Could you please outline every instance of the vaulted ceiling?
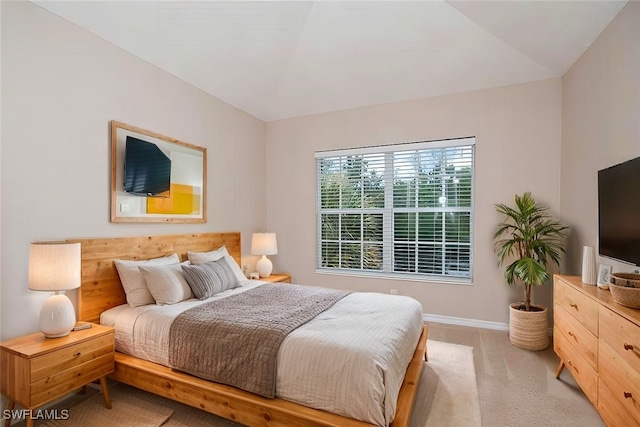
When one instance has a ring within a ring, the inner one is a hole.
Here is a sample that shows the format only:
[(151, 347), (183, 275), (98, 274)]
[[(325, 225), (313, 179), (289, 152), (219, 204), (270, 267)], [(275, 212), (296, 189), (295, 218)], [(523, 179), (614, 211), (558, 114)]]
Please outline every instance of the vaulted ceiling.
[(518, 1), (432, 1), (314, 1), (253, 1), (33, 1), (38, 5), (105, 39), (216, 97), (265, 121), (371, 105), (447, 94), (520, 83), (562, 76), (575, 62), (622, 8), (627, 1)]

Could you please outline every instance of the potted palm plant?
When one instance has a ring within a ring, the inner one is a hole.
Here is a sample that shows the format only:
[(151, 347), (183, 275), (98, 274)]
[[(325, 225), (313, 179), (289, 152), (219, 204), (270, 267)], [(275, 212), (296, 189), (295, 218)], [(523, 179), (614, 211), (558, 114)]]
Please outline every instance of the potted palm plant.
[(505, 216), (499, 224), (494, 235), (494, 248), (497, 255), (499, 266), (506, 264), (504, 276), (509, 285), (524, 285), (524, 301), (510, 305), (509, 333), (511, 343), (518, 347), (530, 350), (543, 350), (549, 346), (547, 309), (530, 303), (532, 287), (546, 283), (550, 277), (547, 267), (551, 261), (559, 266), (560, 254), (564, 253), (563, 240), (568, 229), (549, 215), (548, 208), (536, 202), (529, 191), (521, 195), (515, 195), (515, 207), (502, 204), (495, 205), (497, 211)]

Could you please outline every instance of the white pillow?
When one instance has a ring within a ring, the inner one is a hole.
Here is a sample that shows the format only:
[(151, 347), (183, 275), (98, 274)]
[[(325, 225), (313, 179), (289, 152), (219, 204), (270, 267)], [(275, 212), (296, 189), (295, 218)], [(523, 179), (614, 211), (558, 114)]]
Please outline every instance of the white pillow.
[(162, 265), (151, 266), (151, 265), (138, 267), (144, 278), (147, 286), (157, 305), (170, 305), (193, 297), (192, 291), (183, 274), (182, 269), (182, 265), (187, 265), (188, 262), (180, 264)]
[(219, 247), (219, 249), (207, 252), (193, 252), (187, 251), (189, 262), (194, 265), (199, 265), (211, 261), (216, 261), (224, 257), (228, 262), (231, 269), (238, 280), (240, 282), (246, 281), (247, 279), (239, 266), (233, 257), (230, 256), (225, 246)]
[(196, 265), (203, 264), (210, 261), (216, 261), (225, 256), (230, 256), (225, 245), (217, 249), (207, 252), (195, 252), (187, 251), (187, 255), (190, 263)]
[(151, 265), (159, 265), (180, 264), (180, 259), (176, 253), (169, 256), (146, 260), (135, 261), (133, 260), (114, 260), (120, 279), (126, 294), (127, 303), (132, 307), (136, 307), (151, 304), (155, 304), (155, 301), (148, 289), (144, 278), (138, 267), (142, 265), (146, 266)]

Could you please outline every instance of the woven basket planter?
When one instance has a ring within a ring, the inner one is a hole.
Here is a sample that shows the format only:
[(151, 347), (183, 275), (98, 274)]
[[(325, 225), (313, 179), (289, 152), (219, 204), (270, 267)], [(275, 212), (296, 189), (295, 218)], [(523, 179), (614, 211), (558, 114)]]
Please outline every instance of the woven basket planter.
[(549, 345), (548, 326), (548, 309), (539, 307), (540, 311), (525, 311), (516, 309), (521, 305), (518, 303), (510, 304), (509, 335), (511, 344), (517, 347), (528, 350), (537, 351), (546, 349)]

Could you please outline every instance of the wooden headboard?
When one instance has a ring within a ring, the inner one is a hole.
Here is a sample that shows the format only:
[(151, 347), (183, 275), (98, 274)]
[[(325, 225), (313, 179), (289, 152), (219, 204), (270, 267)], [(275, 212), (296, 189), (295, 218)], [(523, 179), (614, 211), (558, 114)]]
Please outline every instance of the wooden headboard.
[(224, 245), (232, 257), (241, 265), (241, 240), (239, 232), (211, 233), (132, 237), (85, 239), (68, 239), (68, 243), (81, 243), (81, 257), (82, 261), (81, 284), (78, 294), (78, 316), (79, 320), (99, 323), (100, 314), (107, 309), (126, 303), (126, 297), (113, 261), (117, 259), (140, 260), (150, 259), (177, 253), (183, 261), (187, 259), (187, 251), (198, 252), (211, 251)]

